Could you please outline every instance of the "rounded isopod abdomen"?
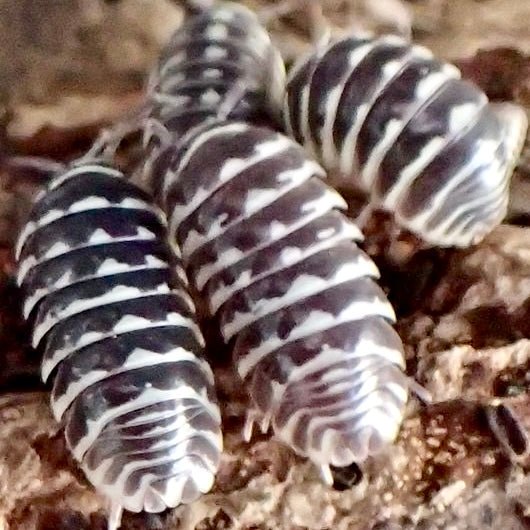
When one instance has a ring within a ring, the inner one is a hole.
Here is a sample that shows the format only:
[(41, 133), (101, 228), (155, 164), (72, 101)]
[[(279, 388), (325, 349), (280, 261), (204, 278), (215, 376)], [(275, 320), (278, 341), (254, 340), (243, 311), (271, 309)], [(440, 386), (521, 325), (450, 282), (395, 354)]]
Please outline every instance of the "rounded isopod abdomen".
[(150, 106), (150, 115), (144, 138), (146, 146), (166, 145), (175, 138), (179, 138), (195, 126), (212, 119), (217, 119), (228, 108), (227, 118), (249, 121), (271, 118), (281, 121), (281, 110), (285, 85), (285, 69), (282, 59), (256, 14), (243, 5), (231, 2), (216, 2), (213, 6), (200, 11), (185, 21), (182, 27), (177, 30), (163, 50), (157, 65), (152, 74), (148, 89), (148, 99)]
[(204, 341), (195, 319), (195, 308), (186, 290), (187, 283), (180, 261), (168, 242), (166, 219), (141, 190), (125, 180), (120, 172), (105, 165), (87, 163), (69, 169), (55, 178), (37, 200), (27, 223), (21, 233), (17, 244), (18, 282), (24, 293), (23, 316), (32, 323), (32, 346), (43, 351), (42, 378), (53, 380), (51, 404), (55, 418), (64, 423), (67, 444), (95, 489), (109, 499), (111, 506), (109, 529), (118, 528), (122, 510), (156, 512), (192, 501), (212, 487), (222, 448), (219, 410), (215, 400), (212, 371), (202, 356)]
[(252, 398), (254, 410), (249, 416), (249, 424), (260, 417), (263, 430), (271, 423), (277, 436), (301, 455), (311, 458), (330, 478), (329, 465), (344, 466), (374, 454), (397, 437), (408, 395), (401, 341), (391, 325), (395, 312), (374, 280), (379, 275), (375, 263), (355, 245), (363, 236), (341, 211), (347, 206), (339, 194), (323, 182), (323, 169), (306, 155), (303, 148), (282, 134), (240, 122), (207, 124), (192, 133), (160, 174), (154, 176), (159, 180), (160, 202), (168, 215), (171, 236), (179, 243), (190, 281), (204, 298), (226, 342), (232, 345), (234, 363)]
[(513, 104), (492, 104), (480, 89), (470, 82), (463, 80), (457, 67), (436, 60), (430, 51), (395, 36), (370, 37), (352, 36), (322, 47), (299, 61), (289, 74), (284, 109), (284, 119), (288, 132), (322, 163), (326, 170), (339, 175), (338, 183), (365, 191), (373, 206), (391, 212), (400, 225), (419, 235), (426, 243), (442, 246), (467, 246), (478, 242), (504, 218), (507, 209), (510, 178), (525, 137), (527, 122), (524, 112)]

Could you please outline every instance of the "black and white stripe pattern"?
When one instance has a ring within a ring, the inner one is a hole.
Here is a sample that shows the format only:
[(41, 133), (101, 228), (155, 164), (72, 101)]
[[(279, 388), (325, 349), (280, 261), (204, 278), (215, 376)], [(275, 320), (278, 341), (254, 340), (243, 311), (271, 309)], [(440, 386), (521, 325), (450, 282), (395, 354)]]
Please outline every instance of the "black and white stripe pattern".
[(507, 209), (509, 181), (524, 138), (527, 125), (524, 113), (516, 106), (492, 104), (478, 87), (461, 79), (459, 70), (455, 66), (437, 61), (427, 49), (411, 44), (396, 36), (350, 37), (331, 44), (302, 59), (289, 74), (284, 110), (287, 131), (322, 163), (327, 170), (335, 172), (353, 186), (367, 193), (373, 205), (392, 212), (400, 225), (418, 234), (428, 243), (443, 246), (465, 246), (478, 242), (504, 218)]
[(401, 341), (391, 326), (395, 312), (374, 280), (379, 274), (374, 262), (355, 245), (363, 236), (341, 211), (346, 205), (342, 198), (322, 181), (323, 169), (305, 155), (304, 149), (282, 134), (240, 122), (206, 125), (192, 134), (182, 149), (176, 152), (159, 185), (161, 203), (168, 214), (171, 237), (179, 243), (190, 280), (203, 296), (226, 341), (232, 344), (235, 364), (250, 393), (255, 407), (250, 419), (260, 416), (264, 430), (271, 422), (276, 434), (297, 452), (310, 458), (329, 475), (329, 465), (342, 466), (362, 460), (394, 440), (399, 428), (408, 394)]
[(145, 129), (144, 142), (147, 148), (155, 151), (182, 136), (195, 126), (212, 119), (217, 119), (227, 106), (228, 118), (252, 121), (272, 116), (280, 121), (285, 82), (285, 69), (281, 56), (273, 45), (267, 32), (261, 25), (256, 15), (243, 5), (230, 2), (221, 2), (189, 18), (175, 34), (162, 52), (159, 62), (152, 75), (148, 92), (150, 107), (150, 118)]
[(54, 179), (37, 200), (17, 244), (18, 282), (25, 294), (24, 317), (33, 324), (33, 347), (43, 350), (42, 379), (53, 378), (52, 407), (56, 420), (64, 422), (67, 443), (90, 481), (100, 493), (108, 497), (113, 507), (109, 528), (118, 528), (120, 510), (157, 512), (194, 500), (212, 487), (222, 448), (219, 408), (215, 402), (212, 371), (202, 357), (204, 341), (195, 319), (195, 308), (187, 292), (184, 271), (167, 238), (167, 225), (162, 213), (151, 204), (144, 193), (124, 179), (121, 173), (105, 165), (87, 164), (72, 168)]

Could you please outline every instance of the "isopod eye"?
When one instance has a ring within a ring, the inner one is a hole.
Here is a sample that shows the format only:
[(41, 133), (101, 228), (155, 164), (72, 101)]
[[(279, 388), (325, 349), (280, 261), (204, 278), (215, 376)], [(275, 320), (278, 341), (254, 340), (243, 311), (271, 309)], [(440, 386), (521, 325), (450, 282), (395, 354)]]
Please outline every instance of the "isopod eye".
[(498, 440), (511, 457), (517, 462), (527, 456), (529, 452), (529, 445), (528, 434), (523, 426), (514, 415), (509, 407), (501, 404), (496, 406), (489, 406), (486, 410), (489, 425)]
[(359, 484), (363, 477), (362, 471), (356, 463), (343, 467), (330, 466), (333, 479), (333, 488), (338, 491), (343, 491), (348, 490)]

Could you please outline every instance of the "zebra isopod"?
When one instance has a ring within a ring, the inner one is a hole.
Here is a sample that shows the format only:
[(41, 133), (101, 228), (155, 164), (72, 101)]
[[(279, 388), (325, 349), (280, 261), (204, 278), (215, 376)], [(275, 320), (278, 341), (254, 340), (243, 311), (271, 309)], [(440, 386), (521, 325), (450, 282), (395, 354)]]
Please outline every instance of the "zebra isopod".
[(352, 36), (321, 46), (298, 62), (289, 74), (284, 105), (284, 121), (289, 134), (308, 149), (329, 172), (338, 175), (338, 182), (365, 192), (372, 206), (391, 212), (399, 225), (419, 235), (427, 243), (440, 246), (466, 246), (477, 243), (504, 219), (507, 209), (510, 177), (524, 141), (527, 125), (526, 114), (516, 105), (489, 102), (485, 94), (471, 82), (463, 80), (457, 67), (436, 60), (430, 51), (396, 36)]
[(253, 121), (272, 117), (280, 122), (283, 97), (285, 86), (285, 67), (282, 59), (256, 14), (244, 6), (233, 2), (217, 2), (212, 6), (189, 17), (174, 34), (162, 52), (157, 65), (153, 71), (148, 89), (149, 117), (144, 136), (144, 144), (154, 153), (151, 158), (156, 158), (159, 149), (179, 138), (195, 126), (212, 119), (217, 119), (228, 105), (228, 118)]
[(187, 292), (187, 281), (179, 259), (167, 238), (166, 219), (141, 190), (124, 179), (122, 173), (108, 166), (93, 162), (71, 167), (55, 177), (36, 201), (29, 219), (19, 237), (16, 251), (18, 264), (17, 280), (24, 293), (23, 315), (32, 325), (32, 345), (43, 352), (42, 373), (43, 380), (53, 379), (51, 406), (56, 419), (64, 424), (67, 444), (89, 480), (110, 503), (109, 530), (119, 528), (122, 510), (156, 512), (192, 501), (212, 487), (222, 448), (219, 409), (214, 396), (213, 373), (202, 356), (204, 341), (196, 322), (194, 306)]
[(355, 245), (363, 236), (341, 211), (347, 206), (339, 194), (324, 183), (322, 167), (308, 158), (302, 147), (280, 133), (238, 121), (204, 125), (189, 135), (166, 166), (153, 176), (158, 183), (160, 202), (168, 215), (170, 238), (179, 244), (190, 281), (204, 299), (225, 341), (232, 346), (234, 363), (251, 396), (253, 408), (247, 419), (246, 438), (250, 437), (252, 421), (259, 419), (264, 432), (271, 423), (276, 435), (299, 454), (308, 457), (320, 467), (326, 479), (330, 481), (329, 465), (344, 466), (376, 453), (397, 437), (408, 395), (408, 383), (405, 377), (402, 343), (391, 325), (395, 317), (392, 307), (375, 281), (379, 273), (373, 261)]

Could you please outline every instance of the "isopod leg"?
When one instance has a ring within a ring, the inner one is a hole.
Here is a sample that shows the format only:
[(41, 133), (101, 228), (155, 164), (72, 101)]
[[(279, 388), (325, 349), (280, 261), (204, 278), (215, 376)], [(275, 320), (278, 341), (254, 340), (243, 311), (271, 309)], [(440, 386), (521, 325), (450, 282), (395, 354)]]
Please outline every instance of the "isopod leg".
[(262, 417), (259, 423), (260, 427), (261, 433), (264, 434), (269, 430), (271, 418), (269, 414), (263, 416)]
[(252, 409), (247, 412), (243, 429), (243, 438), (245, 442), (249, 442), (252, 437), (254, 424), (258, 419), (258, 414), (256, 410)]
[[(234, 110), (245, 95), (247, 91), (246, 79), (247, 78), (243, 77), (237, 81), (231, 88), (222, 104), (220, 106), (218, 112), (218, 116), (220, 120), (225, 120), (229, 118), (230, 113)], [(251, 80), (247, 81), (250, 85)]]
[(252, 437), (254, 424), (258, 423), (261, 432), (264, 434), (269, 430), (271, 418), (269, 414), (264, 415), (261, 412), (254, 408), (251, 408), (247, 413), (243, 430), (243, 437), (245, 442), (249, 442)]
[(263, 25), (269, 24), (274, 20), (298, 10), (304, 9), (304, 13), (309, 16), (309, 28), (312, 42), (317, 49), (325, 46), (330, 42), (331, 36), (331, 29), (322, 12), (321, 2), (317, 0), (283, 0), (269, 7), (261, 9), (258, 13), (258, 18)]
[(355, 217), (354, 222), (361, 232), (363, 231), (371, 217), (374, 211), (374, 207), (372, 203), (368, 203), (364, 206), (363, 206), (357, 216)]
[(116, 530), (120, 529), (123, 510), (123, 506), (115, 501), (109, 501), (110, 508), (109, 506), (109, 512), (107, 530)]
[(431, 404), (433, 401), (432, 395), (426, 388), (421, 385), (411, 377), (407, 377), (407, 383), (410, 390), (412, 392), (425, 404)]
[(330, 466), (328, 465), (321, 465), (317, 468), (319, 469), (320, 475), (324, 483), (329, 486), (332, 486), (334, 481)]
[(124, 139), (134, 133), (143, 130), (147, 115), (148, 110), (147, 105), (144, 104), (111, 126), (102, 130), (87, 153), (75, 162), (76, 165), (81, 165), (94, 160), (102, 159), (111, 162)]
[(5, 164), (8, 168), (21, 171), (32, 172), (39, 181), (46, 182), (56, 174), (65, 170), (64, 164), (48, 158), (35, 156), (15, 156), (7, 158)]

